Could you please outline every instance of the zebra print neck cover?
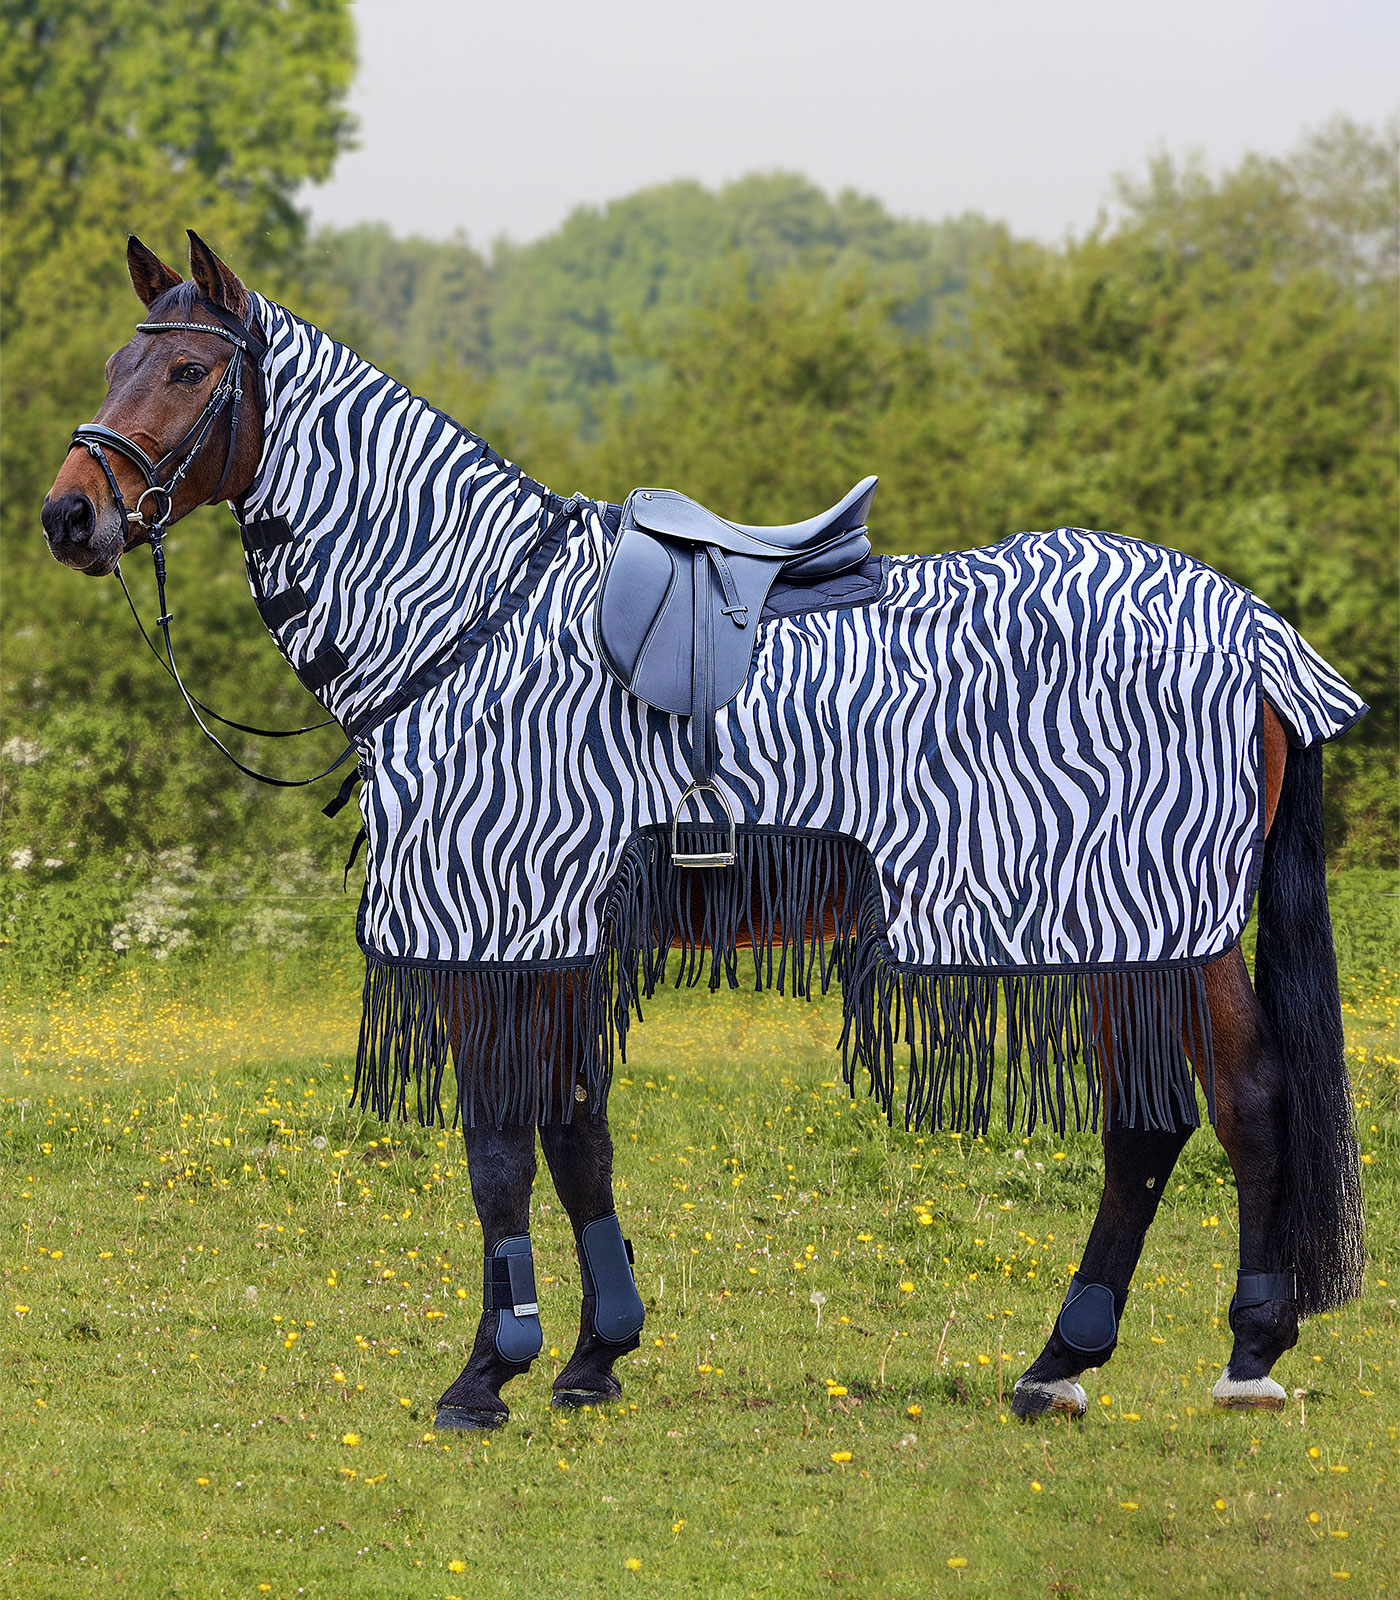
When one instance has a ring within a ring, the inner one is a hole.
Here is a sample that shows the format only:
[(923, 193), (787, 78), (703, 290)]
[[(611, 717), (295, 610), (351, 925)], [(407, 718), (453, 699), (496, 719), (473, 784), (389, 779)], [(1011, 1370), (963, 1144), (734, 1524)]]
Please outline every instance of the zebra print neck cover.
[(1200, 967), (1233, 946), (1249, 914), (1262, 850), (1261, 693), (1302, 748), (1344, 732), (1366, 708), (1287, 623), (1222, 576), (1180, 554), (1109, 534), (1070, 529), (1014, 535), (986, 549), (876, 563), (873, 598), (767, 617), (748, 684), (718, 718), (721, 775), (743, 820), (734, 868), (696, 873), (673, 867), (666, 824), (688, 779), (682, 726), (626, 694), (601, 666), (591, 617), (613, 529), (595, 502), (563, 521), (543, 487), (339, 344), (267, 301), (256, 304), (269, 339), (264, 457), (242, 509), (252, 590), (285, 656), (357, 737), (370, 851), (357, 931), (368, 961), (356, 1093), (378, 1113), (441, 1121), (445, 1064), (456, 1058), (455, 1112), (470, 1121), (566, 1120), (581, 1102), (601, 1108), (633, 1015), (662, 981), (753, 984), (802, 995), (841, 983), (846, 1080), (860, 1068), (892, 1116), (904, 1057), (906, 1122), (983, 1131), (991, 1122), (997, 1040), (1007, 1060), (1001, 1101), (1008, 1126), (1094, 1122), (1104, 1082), (1112, 1121), (1149, 1129), (1197, 1121), (1189, 1042), (1211, 1101), (1210, 1041)]

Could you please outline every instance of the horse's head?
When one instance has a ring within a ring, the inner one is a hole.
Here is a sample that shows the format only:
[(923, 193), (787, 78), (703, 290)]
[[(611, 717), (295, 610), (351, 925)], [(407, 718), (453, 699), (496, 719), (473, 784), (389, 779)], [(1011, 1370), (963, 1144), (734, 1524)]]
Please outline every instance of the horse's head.
[(193, 231), (189, 233), (191, 280), (184, 280), (133, 236), (128, 242), (127, 263), (133, 287), (147, 310), (147, 322), (107, 361), (108, 392), (92, 423), (79, 430), (41, 510), (42, 525), (52, 554), (62, 563), (92, 576), (110, 575), (124, 551), (147, 539), (152, 525), (165, 526), (212, 499), (238, 497), (252, 480), (261, 450), (262, 423), (255, 370), (262, 337), (249, 327), (251, 301), (242, 283)]

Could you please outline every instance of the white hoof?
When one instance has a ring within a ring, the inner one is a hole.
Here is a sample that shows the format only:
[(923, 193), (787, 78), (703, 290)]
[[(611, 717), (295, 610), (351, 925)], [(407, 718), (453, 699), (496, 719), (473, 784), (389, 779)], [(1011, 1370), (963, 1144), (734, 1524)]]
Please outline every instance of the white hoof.
[(1030, 1380), (1023, 1377), (1016, 1384), (1013, 1393), (1013, 1410), (1020, 1416), (1033, 1416), (1051, 1412), (1061, 1412), (1076, 1417), (1084, 1417), (1088, 1407), (1087, 1397), (1082, 1387), (1074, 1380)]
[(1267, 1376), (1250, 1379), (1233, 1379), (1228, 1365), (1213, 1387), (1214, 1402), (1218, 1407), (1241, 1409), (1283, 1409), (1287, 1399), (1286, 1392), (1275, 1380)]

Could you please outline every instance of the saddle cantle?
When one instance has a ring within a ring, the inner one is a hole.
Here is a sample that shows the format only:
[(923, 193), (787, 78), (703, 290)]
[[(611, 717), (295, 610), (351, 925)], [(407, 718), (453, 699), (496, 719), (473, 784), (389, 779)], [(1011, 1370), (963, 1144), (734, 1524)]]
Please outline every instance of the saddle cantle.
[[(634, 489), (622, 508), (618, 537), (606, 566), (596, 612), (598, 642), (605, 666), (624, 688), (658, 710), (689, 718), (691, 783), (678, 804), (672, 823), (672, 859), (684, 867), (729, 865), (735, 858), (735, 819), (714, 777), (717, 754), (715, 712), (736, 696), (750, 672), (760, 617), (769, 591), (780, 574), (786, 584), (814, 583), (859, 566), (871, 553), (865, 523), (878, 480), (873, 475), (860, 481), (841, 501), (821, 515), (797, 523), (765, 527), (730, 522), (673, 489)], [(687, 800), (705, 790), (714, 794), (729, 821), (728, 850), (684, 854), (678, 850), (678, 825)]]

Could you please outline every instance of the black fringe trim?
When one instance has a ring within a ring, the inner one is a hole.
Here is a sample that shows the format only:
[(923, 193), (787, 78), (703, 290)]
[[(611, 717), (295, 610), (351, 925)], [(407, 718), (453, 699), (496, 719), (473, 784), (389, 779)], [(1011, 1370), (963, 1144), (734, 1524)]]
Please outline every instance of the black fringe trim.
[[(874, 863), (865, 847), (841, 835), (755, 827), (738, 830), (736, 864), (724, 869), (676, 868), (667, 829), (650, 827), (630, 840), (605, 905), (600, 950), (591, 961), (562, 964), (405, 965), (369, 953), (355, 1096), (382, 1118), (411, 1114), (424, 1123), (444, 1122), (440, 1093), (449, 1053), (458, 1061), (455, 1119), (492, 1124), (567, 1121), (586, 1103), (595, 1113), (605, 1106), (615, 1058), (623, 1061), (631, 1022), (662, 983), (738, 987), (751, 956), (754, 987), (805, 997), (842, 985), (842, 1070), (854, 1095), (858, 1069), (892, 1121), (902, 1078), (905, 1126), (985, 1133), (992, 1118), (999, 1022), (1005, 1051), (1003, 1102), (1007, 1129), (1098, 1125), (1101, 1113), (1110, 1124), (1158, 1131), (1198, 1124), (1194, 1078), (1182, 1041), (1198, 1056), (1210, 1117), (1215, 1111), (1208, 1007), (1200, 965), (1072, 971), (943, 971), (903, 966), (891, 957)], [(720, 832), (697, 826), (681, 829), (686, 850), (719, 848)]]

